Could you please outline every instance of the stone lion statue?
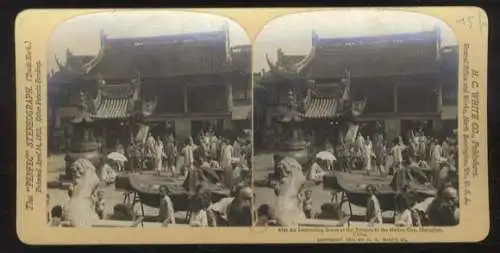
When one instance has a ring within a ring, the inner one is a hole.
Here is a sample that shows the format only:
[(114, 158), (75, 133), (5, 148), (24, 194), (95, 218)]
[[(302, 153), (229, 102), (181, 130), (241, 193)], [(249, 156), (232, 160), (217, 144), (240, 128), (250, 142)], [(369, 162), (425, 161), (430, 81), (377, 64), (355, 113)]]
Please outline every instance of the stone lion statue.
[(278, 162), (278, 167), (281, 172), (282, 177), (280, 178), (278, 195), (275, 207), (276, 222), (281, 226), (296, 226), (301, 221), (305, 220), (306, 216), (302, 210), (301, 201), (299, 196), (306, 182), (306, 178), (303, 173), (301, 165), (293, 158), (287, 157)]
[(90, 161), (86, 159), (78, 159), (69, 166), (69, 172), (71, 173), (73, 180), (73, 192), (70, 200), (68, 204), (65, 208), (65, 220), (74, 227), (90, 227), (95, 222), (99, 220), (97, 214), (94, 210), (94, 201), (93, 197), (95, 192), (96, 191), (100, 181), (96, 173), (96, 169)]

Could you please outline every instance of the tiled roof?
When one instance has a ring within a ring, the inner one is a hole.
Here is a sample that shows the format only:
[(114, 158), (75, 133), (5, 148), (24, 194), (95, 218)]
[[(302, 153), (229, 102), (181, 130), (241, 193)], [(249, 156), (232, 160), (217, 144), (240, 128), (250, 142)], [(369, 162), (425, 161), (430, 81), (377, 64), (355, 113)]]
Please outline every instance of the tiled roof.
[(314, 78), (329, 77), (343, 77), (345, 74), (345, 69), (349, 69), (352, 77), (369, 77), (391, 75), (397, 75), (417, 73), (429, 73), (438, 71), (438, 54), (437, 41), (425, 41), (416, 43), (386, 44), (357, 44), (335, 48), (326, 46), (318, 48), (316, 55), (307, 67), (309, 69), (307, 76)]
[(395, 44), (408, 43), (435, 42), (438, 38), (438, 33), (435, 31), (426, 31), (422, 32), (402, 33), (396, 34), (392, 34), (373, 36), (348, 37), (342, 38), (321, 38), (316, 41), (317, 45), (326, 46), (348, 46), (357, 45), (380, 44), (389, 44), (393, 43)]
[[(311, 53), (298, 63), (292, 65), (286, 64), (282, 61), (275, 64), (270, 64), (271, 70), (275, 73), (294, 77), (298, 74), (303, 77), (312, 78), (342, 78), (345, 74), (345, 70), (349, 69), (352, 77), (369, 77), (410, 74), (425, 73), (434, 73), (438, 71), (439, 42), (440, 43), (439, 33), (435, 31), (426, 32), (350, 38), (314, 38)], [(282, 59), (289, 56), (279, 51)]]
[(129, 104), (130, 99), (125, 97), (121, 98), (108, 98), (106, 97), (101, 100), (96, 111), (95, 115), (92, 117), (99, 119), (113, 119), (126, 118), (131, 116), (128, 110)]
[(137, 45), (138, 43), (142, 45), (154, 45), (175, 44), (185, 42), (208, 42), (225, 41), (225, 30), (219, 30), (215, 31), (192, 33), (178, 34), (166, 35), (143, 37), (115, 38), (106, 38), (106, 42), (116, 47), (132, 47)]
[(336, 116), (337, 114), (337, 99), (333, 98), (325, 97), (315, 97), (317, 98), (312, 98), (306, 105), (305, 111), (303, 116), (306, 118), (318, 118), (316, 119), (325, 118), (331, 118)]
[(130, 97), (134, 94), (135, 88), (134, 86), (127, 84), (119, 84), (117, 85), (105, 85), (102, 89), (103, 95), (108, 98), (119, 98)]
[(137, 87), (132, 85), (126, 84), (115, 84), (113, 85), (105, 85), (99, 88), (101, 92), (98, 96), (96, 100), (97, 103), (95, 113), (92, 117), (99, 119), (114, 119), (125, 118), (130, 117), (132, 113), (130, 109), (132, 108), (134, 102), (132, 99), (134, 95), (134, 92)]
[[(76, 56), (68, 53), (68, 62), (64, 65), (56, 60), (61, 69), (65, 69), (73, 74), (95, 76), (100, 74), (106, 79), (133, 77), (138, 70), (143, 77), (166, 77), (179, 75), (206, 74), (234, 71), (231, 65), (227, 31), (224, 29), (219, 31), (148, 37), (122, 38), (101, 37), (101, 48), (96, 56), (89, 60), (89, 56)], [(244, 50), (242, 59), (237, 59), (237, 65), (236, 70), (245, 71), (250, 71), (250, 54), (246, 48), (242, 47), (237, 50)]]
[(204, 74), (223, 72), (228, 70), (228, 57), (227, 38), (223, 30), (205, 33), (136, 38), (107, 39), (105, 42), (105, 48), (101, 59), (90, 72), (90, 74), (96, 74), (101, 73), (104, 78), (124, 78), (133, 76), (135, 71), (139, 71), (143, 77), (162, 77), (179, 75)]

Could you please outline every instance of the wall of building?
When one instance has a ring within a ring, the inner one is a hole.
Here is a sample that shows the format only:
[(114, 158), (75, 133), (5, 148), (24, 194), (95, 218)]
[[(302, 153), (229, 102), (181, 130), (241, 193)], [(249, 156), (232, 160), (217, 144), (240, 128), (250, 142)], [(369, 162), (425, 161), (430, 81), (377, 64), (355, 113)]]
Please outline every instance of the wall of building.
[(175, 131), (176, 131), (175, 136), (178, 141), (182, 141), (186, 139), (191, 136), (191, 123), (190, 119), (184, 118), (180, 118), (182, 119), (176, 119), (174, 123)]
[(231, 131), (233, 126), (233, 123), (231, 119), (224, 119), (223, 122), (223, 131)]
[(384, 124), (385, 126), (386, 140), (388, 140), (390, 141), (397, 137), (401, 135), (401, 121), (397, 119), (388, 119), (390, 120), (385, 120)]

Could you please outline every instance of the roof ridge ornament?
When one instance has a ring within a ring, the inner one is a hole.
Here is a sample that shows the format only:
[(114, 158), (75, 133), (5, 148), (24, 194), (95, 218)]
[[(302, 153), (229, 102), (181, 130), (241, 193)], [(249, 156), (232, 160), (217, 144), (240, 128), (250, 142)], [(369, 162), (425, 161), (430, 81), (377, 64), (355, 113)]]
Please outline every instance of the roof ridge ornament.
[(312, 37), (311, 35), (312, 39), (312, 44), (313, 46), (316, 45), (316, 44), (319, 39), (319, 37), (316, 31), (313, 29), (312, 32)]
[(59, 71), (64, 70), (66, 69), (64, 65), (59, 61), (59, 59), (55, 53), (54, 55), (54, 59), (58, 67)]
[(225, 46), (225, 50), (226, 58), (223, 63), (224, 65), (229, 66), (232, 64), (231, 47), (229, 36), (229, 23), (225, 20), (224, 19), (222, 26), (221, 32), (223, 33)]
[(102, 48), (106, 43), (107, 39), (107, 35), (106, 35), (104, 30), (102, 27), (100, 30), (100, 43)]
[(69, 48), (66, 49), (66, 54), (67, 58), (66, 61), (68, 61), (68, 58), (72, 56), (73, 56), (73, 54)]
[(85, 92), (81, 89), (79, 93), (80, 99), (79, 104), (78, 109), (79, 107), (78, 115), (74, 118), (72, 120), (73, 123), (93, 122), (93, 120), (90, 115), (91, 115), (91, 109), (89, 106)]

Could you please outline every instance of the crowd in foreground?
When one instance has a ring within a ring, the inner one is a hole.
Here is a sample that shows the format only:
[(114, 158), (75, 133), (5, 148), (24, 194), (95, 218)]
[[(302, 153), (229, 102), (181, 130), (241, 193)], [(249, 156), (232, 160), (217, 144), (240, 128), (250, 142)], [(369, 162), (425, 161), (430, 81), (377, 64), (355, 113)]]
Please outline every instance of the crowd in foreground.
[[(221, 137), (217, 138), (213, 132), (209, 131), (200, 134), (199, 144), (195, 144), (192, 138), (188, 138), (180, 150), (172, 135), (163, 142), (159, 136), (154, 137), (150, 132), (144, 144), (136, 144), (132, 139), (126, 151), (119, 143), (113, 153), (121, 154), (126, 159), (115, 159), (121, 156), (101, 156), (96, 172), (101, 182), (109, 185), (115, 183), (118, 174), (126, 172), (143, 174), (143, 170), (152, 170), (155, 176), (165, 176), (169, 178), (184, 178), (183, 186), (188, 194), (188, 207), (186, 220), (181, 222), (193, 226), (250, 226), (252, 222), (251, 200), (253, 195), (251, 188), (251, 172), (249, 165), (251, 150), (251, 144), (244, 134), (238, 136), (234, 142), (230, 142), (228, 138)], [(158, 204), (159, 208), (156, 221), (165, 226), (177, 223), (175, 217), (176, 209), (167, 185), (160, 185), (159, 190), (160, 196)], [(103, 190), (96, 190), (91, 196), (95, 212), (100, 219), (108, 219), (106, 212), (106, 197)], [(144, 219), (141, 204), (128, 197), (129, 201), (124, 208), (127, 215), (137, 225)], [(231, 195), (216, 202), (212, 202), (211, 191), (209, 184), (215, 184), (231, 190)], [(49, 222), (56, 226), (64, 223), (64, 209), (60, 206), (55, 206), (48, 216)], [(71, 200), (74, 190), (73, 183), (67, 189), (68, 196)], [(183, 163), (178, 167), (178, 158), (184, 158)], [(71, 174), (69, 163), (66, 172)]]
[[(375, 144), (371, 142), (370, 138), (359, 134), (352, 144), (341, 143), (336, 149), (328, 142), (323, 150), (332, 154), (333, 159), (327, 159), (319, 157), (313, 157), (309, 168), (302, 170), (308, 180), (319, 184), (323, 182), (323, 176), (335, 170), (353, 174), (353, 170), (364, 171), (359, 177), (369, 176), (374, 177), (380, 176), (380, 179), (389, 179), (394, 195), (394, 202), (390, 208), (381, 206), (379, 193), (376, 186), (377, 183), (363, 185), (366, 192), (365, 221), (370, 225), (392, 222), (395, 226), (450, 226), (457, 225), (459, 221), (458, 193), (457, 189), (458, 179), (456, 166), (458, 162), (457, 141), (455, 134), (449, 136), (440, 141), (436, 138), (427, 136), (421, 131), (411, 131), (405, 140), (401, 137), (396, 138), (391, 144), (385, 142), (382, 134), (374, 136)], [(323, 204), (319, 213), (314, 213), (313, 206), (312, 189), (306, 189), (299, 194), (300, 205), (306, 217), (310, 219), (320, 219), (339, 220), (342, 226), (349, 217), (342, 210), (341, 203), (334, 201)], [(283, 158), (279, 155), (274, 155), (275, 172), (270, 175), (270, 181), (278, 197), (280, 190), (280, 181), (284, 176), (278, 165)], [(258, 208), (259, 225), (268, 225), (274, 223), (273, 212), (273, 207), (265, 204)], [(414, 183), (435, 189), (435, 196), (423, 200), (417, 197), (417, 191)], [(394, 211), (393, 221), (389, 221), (382, 218), (382, 212), (387, 210)], [(333, 192), (333, 199), (340, 200), (337, 196), (338, 192)], [(386, 164), (391, 160), (392, 164)], [(392, 155), (392, 159), (387, 158)]]
[[(253, 191), (248, 185), (240, 184), (233, 189), (230, 196), (213, 203), (207, 198), (206, 193), (200, 190), (188, 198), (190, 209), (187, 216), (187, 221), (182, 222), (191, 227), (216, 227), (239, 226), (251, 226), (253, 217), (252, 210)], [(173, 202), (169, 195), (168, 189), (164, 186), (160, 186), (160, 195), (158, 212), (156, 217), (153, 217), (154, 222), (158, 222), (161, 226), (166, 227), (178, 223), (175, 216), (175, 207)], [(65, 205), (55, 205), (47, 215), (47, 221), (50, 227), (72, 227), (71, 222), (67, 219)], [(93, 209), (100, 220), (107, 219), (104, 191), (99, 190), (92, 197)], [(140, 203), (134, 203), (130, 208), (131, 223), (128, 226), (139, 226), (145, 218), (142, 213), (140, 207)], [(50, 205), (50, 196), (47, 194), (47, 205)], [(70, 198), (71, 198), (71, 191), (67, 191)]]
[[(183, 143), (178, 142), (171, 134), (163, 136), (159, 135), (154, 136), (150, 131), (147, 137), (143, 143), (138, 143), (131, 138), (126, 149), (119, 141), (116, 146), (114, 152), (123, 155), (124, 159), (114, 160), (106, 159), (103, 163), (108, 163), (108, 167), (102, 176), (111, 181), (114, 179), (117, 172), (141, 172), (145, 169), (154, 171), (155, 175), (165, 174), (172, 177), (186, 176), (193, 168), (198, 160), (202, 157), (215, 169), (223, 169), (230, 172), (233, 164), (238, 164), (238, 170), (242, 169), (247, 170), (250, 165), (251, 153), (251, 141), (247, 133), (243, 132), (231, 141), (229, 137), (221, 136), (216, 136), (214, 131), (210, 129), (199, 134), (196, 144), (192, 137), (188, 137)], [(178, 166), (181, 157), (183, 160), (180, 167)]]

